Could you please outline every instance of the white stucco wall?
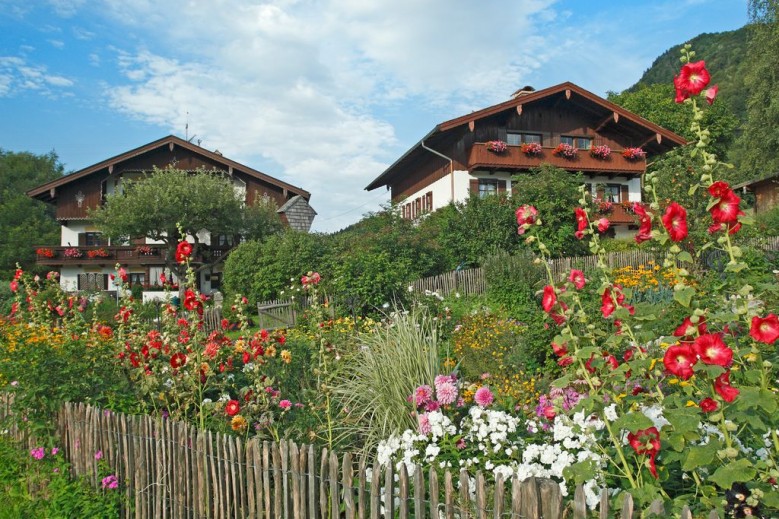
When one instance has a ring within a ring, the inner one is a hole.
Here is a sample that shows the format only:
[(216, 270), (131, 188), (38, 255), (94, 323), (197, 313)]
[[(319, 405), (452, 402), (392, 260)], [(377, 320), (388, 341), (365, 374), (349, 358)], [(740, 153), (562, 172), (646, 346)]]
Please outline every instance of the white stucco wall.
[(586, 176), (586, 182), (591, 185), (596, 184), (613, 184), (628, 185), (629, 193), (629, 198), (628, 202), (642, 202), (641, 183), (641, 178), (639, 177), (627, 179), (623, 178), (614, 178), (610, 179), (606, 176)]
[(465, 201), (470, 195), (470, 180), (476, 178), (484, 178), (501, 179), (507, 181), (507, 191), (510, 195), (511, 178), (511, 174), (507, 172), (498, 172), (491, 174), (487, 172), (475, 172), (471, 174), (467, 171), (457, 169), (454, 173), (454, 183), (452, 180), (452, 175), (448, 175), (440, 179), (407, 197), (401, 205), (408, 203), (414, 203), (416, 198), (423, 197), (429, 192), (433, 192), (433, 203), (432, 210), (436, 210), (449, 204), (452, 200), (452, 192), (454, 192), (454, 202), (460, 202)]

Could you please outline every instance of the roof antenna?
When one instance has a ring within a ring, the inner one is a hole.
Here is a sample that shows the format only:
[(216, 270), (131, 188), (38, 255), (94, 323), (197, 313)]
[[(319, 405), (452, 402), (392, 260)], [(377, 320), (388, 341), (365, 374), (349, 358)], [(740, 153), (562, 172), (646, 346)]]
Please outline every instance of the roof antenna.
[(188, 133), (188, 125), (189, 127), (188, 121), (189, 113), (187, 110), (186, 114), (185, 131), (185, 140), (189, 142)]

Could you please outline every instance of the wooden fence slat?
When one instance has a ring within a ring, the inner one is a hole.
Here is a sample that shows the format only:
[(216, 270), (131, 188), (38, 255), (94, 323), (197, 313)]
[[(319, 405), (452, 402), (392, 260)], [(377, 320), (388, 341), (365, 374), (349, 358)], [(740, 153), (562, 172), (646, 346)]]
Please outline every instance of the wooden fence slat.
[(416, 465), (414, 473), (414, 517), (417, 519), (425, 519), (425, 483), (421, 465)]
[(478, 471), (476, 475), (476, 512), (475, 516), (479, 519), (487, 519), (486, 496), (485, 478), (482, 472)]
[(366, 515), (366, 474), (367, 464), (366, 455), (363, 453), (360, 457), (358, 465), (358, 477), (357, 500), (357, 515), (358, 519), (365, 519)]
[(272, 519), (271, 491), (270, 493), (271, 486), (270, 477), (270, 450), (268, 442), (264, 440), (263, 444), (262, 455), (262, 470), (264, 503), (265, 519)]
[(538, 481), (538, 492), (541, 511), (541, 517), (548, 518), (557, 518), (562, 516), (562, 498), (560, 485), (553, 481), (548, 479), (542, 479)]
[(309, 473), (308, 482), (308, 515), (309, 519), (316, 519), (318, 510), (317, 490), (316, 475), (317, 466), (316, 464), (315, 449), (311, 446), (309, 446), (308, 457), (308, 469)]
[(521, 482), (520, 487), (522, 498), (522, 515), (528, 519), (537, 519), (540, 517), (539, 508), (539, 497), (537, 491), (537, 482), (536, 478), (532, 476)]
[[(621, 519), (633, 519), (633, 512), (634, 508), (632, 495), (628, 492), (624, 492), (623, 505), (621, 511)], [(681, 515), (684, 519), (684, 510)]]
[(384, 517), (387, 519), (394, 519), (394, 477), (392, 464), (390, 462), (385, 469), (384, 488), (384, 505), (385, 513)]
[(370, 512), (369, 517), (372, 519), (378, 519), (380, 511), (381, 474), (380, 468), (377, 462), (374, 462), (372, 467), (370, 489)]
[(278, 444), (274, 442), (271, 451), (272, 456), (274, 492), (274, 512), (276, 518), (284, 517), (287, 519), (288, 516), (283, 516), (285, 510), (285, 506), (283, 503), (283, 487), (282, 478), (281, 455), (280, 449)]
[(328, 465), (328, 453), (327, 448), (323, 448), (321, 452), (321, 456), (319, 476), (320, 476), (319, 489), (319, 507), (320, 517), (323, 519), (328, 519), (329, 507), (326, 482), (328, 471), (327, 469)]
[(447, 469), (444, 475), (445, 493), (445, 510), (444, 510), (446, 519), (454, 519), (454, 491), (453, 478), (452, 473)]
[[(494, 496), (493, 513), (494, 519), (502, 519), (504, 510), (505, 488), (505, 482), (502, 474), (497, 474), (495, 484)], [(431, 487), (431, 493), (432, 491), (432, 485)]]
[(399, 476), (399, 502), (398, 511), (400, 519), (408, 519), (409, 515), (408, 503), (409, 495), (409, 487), (408, 472), (405, 464), (404, 463), (400, 465)]
[(280, 467), (281, 473), (281, 486), (283, 497), (283, 502), (282, 506), (284, 519), (291, 519), (289, 483), (289, 446), (287, 440), (282, 440), (279, 444), (279, 452), (281, 463)]
[[(587, 516), (587, 509), (585, 495), (582, 485), (577, 485), (574, 493), (573, 508), (573, 519), (585, 519)], [(601, 501), (601, 506), (603, 505), (603, 501)], [(605, 512), (608, 513), (608, 510)]]
[[(511, 516), (514, 519), (519, 519), (521, 516), (522, 497), (519, 479), (515, 475), (512, 479), (512, 493)], [(577, 519), (576, 516), (573, 516)]]
[(288, 446), (289, 452), (291, 472), (291, 489), (292, 517), (295, 519), (301, 519), (301, 509), (300, 504), (301, 498), (300, 494), (301, 490), (300, 485), (300, 463), (298, 447), (295, 443), (290, 441)]
[(336, 453), (331, 451), (330, 453), (329, 466), (329, 479), (330, 493), (329, 497), (331, 506), (331, 518), (340, 516), (340, 497), (338, 476), (339, 468), (338, 459)]
[(460, 517), (463, 519), (468, 519), (470, 516), (470, 479), (466, 469), (461, 469), (459, 478), (460, 488), (460, 500), (459, 507)]
[(609, 515), (609, 499), (608, 490), (604, 487), (601, 492), (599, 508), (599, 519), (608, 519)]
[(355, 509), (353, 489), (353, 462), (351, 453), (346, 453), (343, 458), (342, 471), (342, 488), (344, 499), (344, 509), (345, 519), (354, 519), (355, 515)]

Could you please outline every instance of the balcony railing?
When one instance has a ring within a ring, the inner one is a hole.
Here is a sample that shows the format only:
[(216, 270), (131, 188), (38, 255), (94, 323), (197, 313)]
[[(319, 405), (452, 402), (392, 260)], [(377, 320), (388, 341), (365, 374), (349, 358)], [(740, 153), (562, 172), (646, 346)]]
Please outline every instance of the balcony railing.
[(522, 152), (520, 146), (508, 146), (504, 152), (496, 153), (487, 149), (486, 143), (474, 143), (470, 150), (468, 158), (468, 170), (483, 168), (494, 169), (530, 169), (545, 163), (568, 170), (588, 172), (603, 172), (607, 174), (622, 174), (641, 175), (646, 169), (646, 159), (629, 160), (623, 157), (619, 151), (613, 151), (609, 157), (604, 160), (590, 156), (589, 150), (580, 150), (575, 158), (570, 159), (552, 154), (555, 148), (549, 147), (543, 147), (540, 155), (529, 155)]
[[(166, 251), (164, 246), (158, 245), (146, 245), (142, 246), (94, 246), (90, 247), (56, 246), (46, 246), (36, 247), (37, 264), (47, 266), (112, 265), (118, 263), (125, 265), (160, 265), (164, 263)], [(209, 248), (199, 257), (193, 259), (200, 262), (207, 255), (211, 258), (217, 258), (226, 254), (232, 248), (228, 246), (214, 246)]]

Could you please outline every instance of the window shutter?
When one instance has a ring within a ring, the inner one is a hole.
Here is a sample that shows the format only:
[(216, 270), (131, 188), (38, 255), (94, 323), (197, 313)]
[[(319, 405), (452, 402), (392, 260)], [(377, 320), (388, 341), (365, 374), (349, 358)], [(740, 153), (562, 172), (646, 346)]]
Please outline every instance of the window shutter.
[(621, 185), (620, 187), (621, 191), (620, 198), (620, 202), (625, 203), (629, 201), (629, 186), (627, 185)]
[(470, 193), (473, 197), (473, 195), (478, 195), (479, 191), (479, 180), (477, 179), (471, 179), (470, 182)]
[(427, 202), (427, 210), (432, 212), (433, 208), (433, 195), (432, 190), (425, 195)]
[(419, 197), (415, 200), (416, 216), (418, 216), (422, 214), (422, 207), (421, 205), (422, 201), (421, 197)]
[(497, 188), (497, 192), (498, 194), (505, 193), (506, 191), (506, 187), (507, 181), (505, 180), (498, 180)]
[(603, 186), (602, 185), (598, 185), (597, 187), (596, 185), (596, 198), (601, 199), (599, 200), (604, 200), (605, 196), (605, 191)]
[(86, 233), (78, 233), (78, 246), (86, 246)]
[(103, 274), (103, 281), (102, 290), (108, 290), (109, 286), (109, 274)]

